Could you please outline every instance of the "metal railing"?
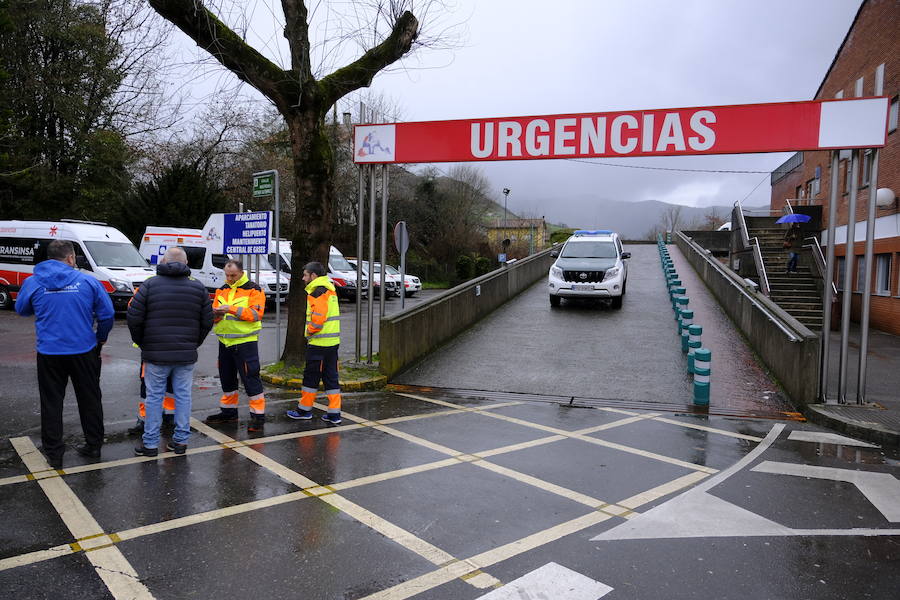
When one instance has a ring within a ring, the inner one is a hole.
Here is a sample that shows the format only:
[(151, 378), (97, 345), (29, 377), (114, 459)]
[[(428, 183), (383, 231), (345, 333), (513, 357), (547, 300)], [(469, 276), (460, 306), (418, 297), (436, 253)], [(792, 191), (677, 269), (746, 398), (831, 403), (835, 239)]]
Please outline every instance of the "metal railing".
[(789, 199), (786, 199), (785, 202), (787, 211), (785, 212), (788, 214), (794, 214), (794, 212), (791, 204)]
[[(812, 256), (818, 272), (824, 281), (826, 278), (826, 262), (818, 238), (813, 236), (804, 238), (804, 242), (812, 240), (812, 243), (802, 245), (805, 248), (810, 248)], [(837, 289), (835, 284), (833, 281), (830, 283), (834, 296), (835, 298), (837, 294)]]
[[(733, 206), (732, 222), (735, 222), (735, 211), (737, 214), (737, 219), (741, 233), (741, 238), (743, 246), (742, 250), (751, 250), (753, 254), (753, 258), (760, 284), (760, 289), (766, 296), (770, 296), (770, 286), (764, 262), (758, 237), (750, 238), (744, 215), (744, 210), (739, 199)], [(768, 213), (772, 211), (765, 211)]]

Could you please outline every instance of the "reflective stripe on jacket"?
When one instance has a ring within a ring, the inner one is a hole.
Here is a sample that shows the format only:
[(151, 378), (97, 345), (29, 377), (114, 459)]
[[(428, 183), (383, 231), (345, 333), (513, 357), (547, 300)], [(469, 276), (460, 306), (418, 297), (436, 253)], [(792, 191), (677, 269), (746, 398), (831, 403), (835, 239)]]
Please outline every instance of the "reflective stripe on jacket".
[(305, 335), (309, 344), (319, 346), (334, 346), (340, 343), (340, 329), (338, 299), (334, 285), (327, 276), (320, 276), (309, 283), (305, 289), (307, 293), (307, 306)]
[(264, 313), (265, 303), (265, 296), (260, 287), (248, 279), (245, 272), (240, 279), (233, 284), (227, 283), (216, 291), (213, 308), (225, 305), (230, 307), (228, 313), (222, 317), (217, 315), (214, 331), (220, 342), (227, 346), (258, 340), (258, 334), (262, 327), (261, 321)]

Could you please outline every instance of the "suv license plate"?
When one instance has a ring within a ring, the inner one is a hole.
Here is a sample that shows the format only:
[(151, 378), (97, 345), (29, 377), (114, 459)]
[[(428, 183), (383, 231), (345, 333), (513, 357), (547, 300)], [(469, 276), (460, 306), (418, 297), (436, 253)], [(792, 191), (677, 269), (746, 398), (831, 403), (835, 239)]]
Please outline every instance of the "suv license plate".
[(571, 288), (575, 291), (593, 291), (595, 287), (591, 284), (573, 284)]

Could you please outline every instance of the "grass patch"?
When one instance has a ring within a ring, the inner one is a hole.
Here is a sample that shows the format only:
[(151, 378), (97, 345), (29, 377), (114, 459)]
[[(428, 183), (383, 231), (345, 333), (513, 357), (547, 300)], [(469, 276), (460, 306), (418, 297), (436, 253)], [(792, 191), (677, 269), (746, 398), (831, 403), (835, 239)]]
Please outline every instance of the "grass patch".
[(422, 289), (448, 289), (452, 287), (449, 281), (422, 281)]
[[(365, 365), (366, 356), (361, 357), (362, 363), (341, 361), (339, 368), (339, 376), (341, 380), (350, 381), (369, 379), (380, 376), (381, 374), (377, 365)], [(289, 379), (302, 379), (303, 375), (303, 367), (285, 367), (283, 360), (279, 362), (263, 367), (262, 371), (268, 375), (282, 377)], [(378, 361), (378, 353), (374, 353), (373, 357), (376, 362)]]

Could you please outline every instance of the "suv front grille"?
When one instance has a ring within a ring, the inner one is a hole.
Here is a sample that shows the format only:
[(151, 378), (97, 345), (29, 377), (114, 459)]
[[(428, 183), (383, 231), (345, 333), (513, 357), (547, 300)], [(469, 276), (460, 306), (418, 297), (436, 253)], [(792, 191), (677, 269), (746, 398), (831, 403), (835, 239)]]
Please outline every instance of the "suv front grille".
[(563, 278), (565, 282), (580, 283), (597, 283), (602, 282), (606, 271), (563, 270)]

